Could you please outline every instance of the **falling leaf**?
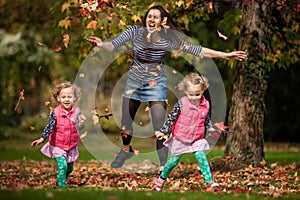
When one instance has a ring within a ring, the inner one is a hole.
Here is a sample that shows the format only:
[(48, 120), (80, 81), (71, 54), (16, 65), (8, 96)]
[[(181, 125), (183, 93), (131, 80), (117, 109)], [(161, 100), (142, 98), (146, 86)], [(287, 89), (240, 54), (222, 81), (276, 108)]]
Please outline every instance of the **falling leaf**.
[(220, 32), (217, 30), (218, 36), (223, 39), (226, 40), (228, 39), (228, 37), (224, 35)]
[(56, 45), (52, 46), (52, 49), (56, 52), (58, 52), (62, 50), (62, 49), (59, 45)]
[[(168, 29), (172, 28), (168, 25), (167, 24), (167, 17), (164, 17), (163, 21), (161, 22), (161, 26), (162, 26), (167, 29)], [(160, 28), (160, 27), (159, 26), (159, 28)]]
[(99, 120), (98, 116), (94, 114), (92, 117), (92, 120), (95, 125), (99, 122)]
[(156, 72), (150, 72), (148, 73), (154, 76), (158, 76), (158, 73)]
[(42, 66), (39, 66), (38, 68), (38, 72), (40, 72), (42, 68)]
[(34, 131), (35, 129), (35, 127), (31, 125), (29, 125), (29, 127), (30, 131)]
[(165, 101), (168, 106), (170, 106), (169, 101), (168, 103), (168, 99), (165, 100)]
[(265, 166), (267, 163), (264, 159), (260, 162), (261, 167), (262, 166)]
[(213, 2), (211, 1), (208, 3), (208, 7), (212, 10), (213, 10)]
[(19, 96), (18, 101), (16, 105), (14, 110), (16, 111), (19, 105), (20, 101), (25, 99), (24, 94), (24, 89), (19, 89), (18, 94), (18, 98)]
[(87, 132), (84, 133), (80, 135), (80, 139), (82, 139), (86, 137), (87, 136)]
[(155, 87), (153, 86), (157, 85), (157, 81), (155, 80), (153, 80), (149, 82), (149, 87)]
[(148, 106), (146, 106), (145, 111), (146, 112), (150, 111), (150, 107)]
[(69, 34), (64, 34), (63, 37), (63, 43), (66, 48), (68, 48), (69, 44), (70, 37)]
[(40, 42), (38, 42), (38, 45), (42, 46), (46, 46), (46, 45)]
[(181, 45), (177, 51), (176, 50), (175, 56), (177, 56), (183, 51), (184, 47), (184, 46)]
[(127, 94), (128, 95), (133, 94), (135, 90), (128, 90), (124, 92)]
[(84, 73), (80, 73), (79, 76), (80, 78), (84, 78), (85, 77)]
[(177, 74), (177, 71), (176, 70), (172, 70), (173, 75), (174, 74)]

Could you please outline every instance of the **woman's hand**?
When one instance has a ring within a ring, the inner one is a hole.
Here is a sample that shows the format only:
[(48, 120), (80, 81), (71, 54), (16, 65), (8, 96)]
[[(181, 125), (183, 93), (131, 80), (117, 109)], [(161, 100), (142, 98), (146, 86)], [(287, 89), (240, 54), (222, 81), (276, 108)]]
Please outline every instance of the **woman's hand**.
[(224, 52), (218, 51), (204, 47), (203, 47), (199, 56), (202, 57), (218, 58), (227, 59), (232, 59), (242, 61), (246, 59), (247, 59), (247, 55), (246, 51), (233, 51), (228, 53)]
[(86, 40), (89, 42), (94, 46), (101, 47), (103, 46), (103, 43), (101, 39), (97, 37), (93, 36), (91, 36)]
[(242, 61), (246, 59), (247, 59), (247, 55), (245, 51), (233, 51), (229, 53), (228, 52), (225, 58), (228, 59), (232, 59)]
[(31, 144), (32, 147), (36, 146), (44, 142), (44, 138), (39, 138), (41, 139), (34, 140)]

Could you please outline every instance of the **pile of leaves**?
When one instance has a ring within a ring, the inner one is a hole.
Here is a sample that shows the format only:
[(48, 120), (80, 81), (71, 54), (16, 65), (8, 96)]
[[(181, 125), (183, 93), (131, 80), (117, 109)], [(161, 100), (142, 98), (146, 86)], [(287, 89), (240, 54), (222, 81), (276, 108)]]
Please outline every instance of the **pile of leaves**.
[[(283, 166), (274, 164), (266, 164), (260, 167), (254, 167), (250, 165), (238, 170), (224, 170), (216, 171), (212, 170), (214, 180), (220, 184), (220, 190), (212, 192), (225, 193), (234, 193), (238, 192), (247, 193), (254, 193), (266, 195), (277, 196), (289, 193), (300, 193), (300, 181), (298, 175), (300, 172), (300, 166), (296, 164), (292, 164)], [(67, 180), (67, 188), (81, 188), (86, 187), (104, 190), (153, 191), (153, 178), (158, 176), (158, 172), (152, 169), (156, 167), (154, 163), (148, 162), (139, 163), (127, 162), (123, 168), (118, 170), (110, 168), (109, 163), (101, 163), (95, 160), (87, 162), (80, 161), (76, 162), (74, 170)], [(0, 181), (0, 186), (1, 190), (7, 190), (11, 191), (27, 189), (35, 189), (56, 188), (56, 179), (57, 167), (55, 161), (37, 161), (22, 159), (24, 160), (5, 161), (1, 162)], [(170, 175), (165, 184), (164, 191), (190, 191), (209, 192), (210, 190), (206, 188), (204, 180), (197, 163), (180, 163), (173, 171)], [(231, 160), (224, 157), (225, 161)], [(214, 169), (213, 163), (211, 163), (212, 169)]]

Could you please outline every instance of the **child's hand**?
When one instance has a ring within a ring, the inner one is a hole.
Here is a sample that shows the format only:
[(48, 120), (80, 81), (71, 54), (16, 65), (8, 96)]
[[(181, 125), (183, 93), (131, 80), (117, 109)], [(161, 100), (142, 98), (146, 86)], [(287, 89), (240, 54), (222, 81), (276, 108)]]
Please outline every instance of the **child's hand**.
[(83, 127), (86, 120), (86, 118), (82, 113), (79, 117), (78, 126), (80, 128), (82, 128)]
[(164, 138), (165, 134), (159, 131), (155, 131), (155, 135), (158, 140), (160, 140)]
[(42, 143), (43, 141), (44, 143), (44, 138), (39, 138), (41, 139), (34, 140), (31, 144), (32, 147), (36, 146)]

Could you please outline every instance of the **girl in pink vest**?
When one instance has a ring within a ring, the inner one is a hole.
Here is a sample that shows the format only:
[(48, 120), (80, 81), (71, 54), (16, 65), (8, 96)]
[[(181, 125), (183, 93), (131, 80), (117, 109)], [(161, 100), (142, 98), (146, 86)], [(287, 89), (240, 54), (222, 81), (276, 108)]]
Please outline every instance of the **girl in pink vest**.
[(213, 180), (208, 161), (206, 157), (205, 150), (209, 150), (209, 145), (204, 136), (205, 130), (211, 129), (211, 122), (208, 116), (209, 108), (209, 103), (202, 94), (209, 86), (206, 78), (196, 73), (191, 73), (184, 78), (178, 85), (178, 89), (184, 92), (187, 95), (183, 97), (175, 104), (173, 109), (168, 116), (167, 119), (160, 130), (155, 132), (156, 137), (159, 139), (165, 137), (165, 134), (172, 130), (170, 137), (163, 144), (170, 149), (171, 153), (170, 157), (160, 174), (159, 178), (154, 179), (155, 190), (161, 190), (165, 181), (171, 172), (178, 164), (182, 155), (185, 153), (193, 153), (199, 164), (203, 176), (208, 187), (209, 188), (220, 187), (217, 183), (213, 182)]
[(65, 187), (66, 179), (73, 170), (74, 166), (74, 162), (78, 159), (79, 154), (78, 150), (79, 130), (83, 125), (85, 118), (81, 113), (80, 109), (73, 104), (79, 99), (80, 92), (79, 89), (75, 87), (72, 83), (65, 81), (58, 85), (55, 89), (53, 93), (53, 97), (60, 103), (50, 114), (50, 119), (48, 124), (45, 128), (42, 134), (40, 139), (34, 140), (31, 144), (31, 146), (36, 146), (42, 143), (49, 137), (49, 141), (42, 147), (41, 152), (45, 155), (51, 158), (54, 158), (57, 163), (58, 167), (57, 180), (58, 186), (62, 188)]

